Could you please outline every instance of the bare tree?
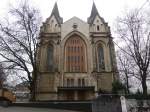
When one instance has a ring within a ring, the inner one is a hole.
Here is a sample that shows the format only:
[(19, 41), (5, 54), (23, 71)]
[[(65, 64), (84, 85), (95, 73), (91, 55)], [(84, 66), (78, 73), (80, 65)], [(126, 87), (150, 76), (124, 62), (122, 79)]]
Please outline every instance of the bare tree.
[(0, 22), (0, 57), (1, 55), (3, 59), (3, 63), (7, 63), (8, 66), (6, 68), (10, 70), (17, 70), (17, 73), (21, 73), (22, 71), (26, 73), (26, 76), (21, 77), (23, 76), (20, 74), (17, 75), (22, 79), (25, 80), (29, 83), (29, 88), (31, 92), (32, 98), (33, 101), (35, 98), (35, 83), (37, 71), (36, 61), (37, 41), (38, 36), (39, 32), (39, 28), (41, 20), (40, 14), (38, 10), (31, 6), (29, 4), (26, 0), (25, 2), (21, 2), (17, 8), (14, 7), (10, 9), (9, 13), (11, 17), (6, 19), (5, 20), (5, 21)]
[(138, 79), (135, 74), (136, 74), (137, 69), (135, 68), (136, 66), (134, 62), (134, 60), (133, 60), (126, 54), (120, 50), (117, 52), (117, 58), (118, 64), (117, 62), (119, 74), (121, 82), (125, 85), (126, 89), (125, 93), (126, 92), (128, 94), (130, 94), (130, 88), (134, 86), (135, 86), (136, 83), (131, 82), (131, 79), (136, 78)]
[(120, 47), (123, 52), (131, 58), (134, 62), (134, 68), (132, 67), (131, 66), (130, 71), (134, 70), (136, 67), (136, 73), (133, 75), (139, 79), (142, 85), (143, 95), (146, 96), (147, 96), (147, 80), (150, 75), (149, 73), (150, 57), (150, 23), (149, 14), (144, 10), (139, 10), (135, 9), (126, 14), (124, 17), (120, 18), (119, 17), (117, 23), (118, 21), (117, 31), (118, 35), (122, 40), (124, 44), (124, 47)]
[(120, 78), (126, 87), (127, 93), (128, 95), (130, 92), (129, 88), (130, 90), (129, 79), (130, 78), (129, 73), (130, 67), (129, 60), (124, 57), (124, 55), (120, 54), (117, 55), (118, 61), (118, 66), (119, 64), (118, 69), (120, 74)]

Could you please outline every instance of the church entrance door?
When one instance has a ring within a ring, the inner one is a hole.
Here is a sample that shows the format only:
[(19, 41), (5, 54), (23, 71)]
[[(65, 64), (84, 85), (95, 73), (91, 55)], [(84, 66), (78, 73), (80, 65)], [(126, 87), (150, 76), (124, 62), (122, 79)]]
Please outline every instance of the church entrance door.
[(68, 100), (74, 100), (74, 92), (73, 91), (70, 91), (66, 92), (67, 101)]

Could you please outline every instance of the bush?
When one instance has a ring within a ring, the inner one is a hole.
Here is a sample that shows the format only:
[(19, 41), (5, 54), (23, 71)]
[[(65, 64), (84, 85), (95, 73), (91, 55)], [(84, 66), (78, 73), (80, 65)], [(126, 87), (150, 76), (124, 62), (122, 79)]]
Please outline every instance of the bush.
[(145, 97), (141, 91), (139, 90), (137, 90), (136, 93), (132, 93), (129, 95), (124, 96), (129, 99), (131, 99), (144, 100), (145, 99), (146, 100), (150, 99), (150, 95), (149, 94)]
[(124, 85), (119, 81), (114, 81), (112, 84), (112, 93), (117, 94), (120, 92), (123, 92), (123, 94), (126, 89), (125, 85)]

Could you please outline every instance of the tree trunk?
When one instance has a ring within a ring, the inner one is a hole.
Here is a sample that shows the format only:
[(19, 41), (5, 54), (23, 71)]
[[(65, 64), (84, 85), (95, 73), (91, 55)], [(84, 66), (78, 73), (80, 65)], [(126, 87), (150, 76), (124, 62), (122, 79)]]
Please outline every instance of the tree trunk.
[(35, 101), (37, 99), (35, 98), (36, 92), (36, 83), (37, 75), (37, 71), (36, 70), (38, 69), (34, 68), (34, 70), (32, 74), (32, 80), (33, 78), (31, 85), (30, 84), (31, 88), (31, 101)]
[(125, 74), (126, 76), (126, 89), (128, 95), (130, 93), (129, 88), (130, 88), (129, 85), (129, 79), (127, 69)]
[(130, 89), (128, 80), (127, 78), (127, 89), (126, 87), (127, 91), (127, 94), (130, 94), (129, 87)]
[(142, 83), (143, 95), (145, 97), (147, 97), (147, 89), (146, 78), (146, 74), (147, 73), (143, 72)]
[(31, 96), (30, 101), (35, 101), (35, 85), (33, 81), (30, 86), (30, 92)]

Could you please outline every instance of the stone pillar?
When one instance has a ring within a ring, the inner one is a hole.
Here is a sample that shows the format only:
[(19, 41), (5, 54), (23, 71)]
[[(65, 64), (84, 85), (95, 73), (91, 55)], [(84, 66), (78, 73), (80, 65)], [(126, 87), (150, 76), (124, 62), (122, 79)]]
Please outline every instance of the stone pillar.
[(74, 91), (74, 100), (78, 100), (78, 91)]
[(121, 103), (122, 112), (127, 112), (126, 101), (125, 97), (123, 96), (120, 97)]
[[(92, 43), (92, 55), (93, 67), (93, 71), (97, 70), (96, 69), (96, 56), (95, 52), (96, 48), (95, 50), (95, 45), (96, 44)], [(93, 39), (92, 41), (94, 41)]]

